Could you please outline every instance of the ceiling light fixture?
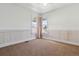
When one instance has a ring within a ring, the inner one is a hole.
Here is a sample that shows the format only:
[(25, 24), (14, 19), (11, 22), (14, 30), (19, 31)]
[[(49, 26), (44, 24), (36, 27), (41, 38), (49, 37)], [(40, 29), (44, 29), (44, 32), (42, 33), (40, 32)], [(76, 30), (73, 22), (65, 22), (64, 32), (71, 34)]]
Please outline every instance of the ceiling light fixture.
[(48, 3), (43, 3), (43, 6), (47, 6)]

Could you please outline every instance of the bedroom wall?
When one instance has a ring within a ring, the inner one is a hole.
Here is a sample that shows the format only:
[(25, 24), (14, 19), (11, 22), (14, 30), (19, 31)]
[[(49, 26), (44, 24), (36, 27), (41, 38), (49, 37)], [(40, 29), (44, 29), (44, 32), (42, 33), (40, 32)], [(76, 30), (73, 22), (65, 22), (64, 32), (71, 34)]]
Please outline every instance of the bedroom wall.
[(5, 4), (0, 4), (0, 47), (12, 44), (19, 42), (28, 41), (28, 40), (32, 40), (33, 38), (31, 30), (32, 26), (31, 28), (32, 25), (31, 22), (32, 21), (32, 17), (36, 16), (38, 14), (36, 13), (31, 10), (27, 8), (24, 8), (16, 4), (12, 4), (4, 3)]
[(75, 43), (79, 45), (79, 4), (72, 4), (72, 5), (57, 9), (57, 10), (52, 11), (45, 14), (43, 15), (47, 17), (48, 21), (48, 32), (49, 38), (53, 38), (55, 40), (62, 41), (67, 42), (65, 41)]

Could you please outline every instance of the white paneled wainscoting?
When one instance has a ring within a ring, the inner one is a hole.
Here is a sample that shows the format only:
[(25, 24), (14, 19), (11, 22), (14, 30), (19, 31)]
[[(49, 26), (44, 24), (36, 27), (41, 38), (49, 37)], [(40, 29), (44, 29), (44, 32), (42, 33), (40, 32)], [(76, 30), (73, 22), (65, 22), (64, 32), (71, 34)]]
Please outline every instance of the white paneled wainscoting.
[(23, 42), (28, 41), (34, 39), (34, 35), (33, 37), (31, 30), (0, 30), (0, 48), (3, 47), (8, 46), (14, 44)]
[(70, 44), (77, 45), (79, 46), (79, 30), (48, 30), (48, 34), (44, 35), (43, 36), (43, 37), (49, 39), (47, 40), (52, 40), (56, 41)]
[[(34, 34), (33, 36), (31, 30), (0, 30), (0, 48), (11, 45), (23, 42), (28, 41), (35, 39), (35, 38)], [(79, 30), (48, 30), (48, 33), (43, 35), (43, 38), (50, 40), (52, 40), (56, 41), (70, 44), (77, 45), (79, 46)]]

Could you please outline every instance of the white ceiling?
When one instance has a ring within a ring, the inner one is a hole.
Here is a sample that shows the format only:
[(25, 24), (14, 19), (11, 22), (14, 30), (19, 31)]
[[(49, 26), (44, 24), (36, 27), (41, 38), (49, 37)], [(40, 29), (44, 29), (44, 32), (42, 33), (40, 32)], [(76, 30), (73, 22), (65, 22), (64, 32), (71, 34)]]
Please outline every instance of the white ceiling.
[(43, 3), (19, 3), (18, 5), (22, 6), (23, 7), (27, 8), (27, 7), (39, 13), (44, 13), (48, 12), (52, 10), (52, 11), (59, 8), (65, 7), (71, 4), (72, 3), (48, 3), (47, 6), (43, 6)]

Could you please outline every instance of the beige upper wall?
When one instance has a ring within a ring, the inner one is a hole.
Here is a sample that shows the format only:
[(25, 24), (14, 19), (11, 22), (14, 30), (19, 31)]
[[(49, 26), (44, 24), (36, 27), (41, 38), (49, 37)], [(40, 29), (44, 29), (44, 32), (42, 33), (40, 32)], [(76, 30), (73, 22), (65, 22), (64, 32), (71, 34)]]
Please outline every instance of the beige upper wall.
[(36, 16), (38, 14), (36, 13), (31, 10), (27, 8), (24, 8), (15, 4), (0, 4), (0, 30), (13, 29), (11, 30), (16, 29), (31, 29), (31, 23), (32, 17)]
[(71, 4), (73, 5), (62, 8), (55, 10), (57, 11), (52, 11), (46, 14), (43, 15), (46, 16), (48, 20), (48, 29), (50, 30), (54, 29), (52, 30), (79, 30), (79, 4)]

